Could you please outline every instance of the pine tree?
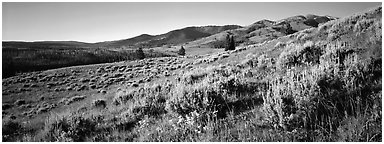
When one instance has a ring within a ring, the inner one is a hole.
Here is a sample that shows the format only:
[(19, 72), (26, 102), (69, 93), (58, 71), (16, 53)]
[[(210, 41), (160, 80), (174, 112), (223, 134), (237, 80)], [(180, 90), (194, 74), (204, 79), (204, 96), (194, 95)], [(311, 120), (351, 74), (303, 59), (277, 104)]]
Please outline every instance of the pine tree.
[(228, 34), (226, 35), (225, 44), (225, 51), (228, 51), (229, 50), (230, 42), (230, 35)]
[(185, 54), (185, 50), (183, 46), (182, 45), (178, 52), (178, 54), (184, 56)]
[(136, 50), (136, 54), (139, 60), (140, 59), (144, 59), (145, 57), (145, 55), (142, 49), (143, 48), (138, 48), (140, 49)]
[(235, 50), (235, 43), (233, 35), (231, 35), (230, 38), (230, 44), (229, 49), (231, 50)]
[(235, 50), (235, 43), (233, 35), (229, 35), (229, 33), (226, 37), (226, 40), (225, 51), (231, 50)]

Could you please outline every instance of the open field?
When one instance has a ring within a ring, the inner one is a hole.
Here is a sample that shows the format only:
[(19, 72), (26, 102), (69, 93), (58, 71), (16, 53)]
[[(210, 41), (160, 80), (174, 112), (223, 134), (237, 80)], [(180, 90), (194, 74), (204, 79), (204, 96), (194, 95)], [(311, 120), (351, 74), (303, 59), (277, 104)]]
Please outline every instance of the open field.
[[(3, 77), (8, 77), (13, 76), (17, 73), (23, 72), (38, 71), (57, 68), (72, 66), (94, 64), (115, 62), (129, 60), (133, 60), (138, 59), (137, 55), (134, 49), (129, 49), (95, 48), (2, 48), (3, 55), (2, 60)], [(144, 50), (146, 57), (150, 58), (154, 57), (158, 57), (171, 56), (176, 54), (165, 54), (158, 52), (154, 51)]]

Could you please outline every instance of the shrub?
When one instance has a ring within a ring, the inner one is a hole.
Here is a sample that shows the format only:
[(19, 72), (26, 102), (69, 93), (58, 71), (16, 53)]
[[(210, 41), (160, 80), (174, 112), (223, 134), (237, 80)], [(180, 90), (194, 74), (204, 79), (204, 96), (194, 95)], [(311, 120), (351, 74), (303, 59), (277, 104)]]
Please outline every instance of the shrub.
[(321, 48), (317, 46), (311, 41), (307, 41), (304, 45), (297, 45), (293, 44), (286, 47), (286, 48), (280, 55), (277, 61), (277, 65), (280, 69), (284, 68), (288, 68), (293, 66), (302, 65), (308, 65), (317, 64), (319, 63), (322, 52)]
[(86, 98), (86, 96), (84, 95), (82, 96), (74, 96), (68, 99), (63, 99), (65, 100), (65, 104), (68, 105), (74, 102), (82, 100)]
[(136, 50), (136, 54), (138, 59), (144, 59), (145, 57), (144, 53), (142, 49), (143, 48), (140, 48)]
[(139, 83), (135, 82), (130, 85), (133, 87), (138, 87), (139, 85)]
[(364, 32), (362, 31), (364, 30), (371, 26), (375, 21), (371, 19), (367, 19), (369, 20), (363, 20), (357, 21), (355, 25), (354, 26), (353, 32), (358, 33)]
[(15, 139), (23, 134), (25, 129), (24, 128), (19, 122), (12, 120), (3, 120), (2, 125), (2, 136), (3, 142), (11, 141), (15, 141)]
[(133, 103), (134, 107), (132, 110), (132, 112), (138, 116), (140, 118), (144, 116), (154, 116), (156, 117), (166, 113), (165, 106), (166, 98), (164, 95), (160, 95), (158, 94), (156, 95), (149, 95), (144, 98), (139, 102), (135, 102)]
[(212, 87), (204, 85), (200, 85), (186, 86), (182, 84), (178, 84), (180, 85), (177, 85), (173, 93), (173, 95), (167, 103), (167, 109), (172, 112), (174, 112), (181, 115), (184, 115), (194, 111), (196, 111), (199, 113), (212, 113), (216, 112), (221, 115), (225, 115), (225, 112), (223, 111), (224, 103), (225, 105), (224, 100), (218, 92)]
[(94, 101), (92, 102), (94, 103), (92, 103), (94, 107), (98, 107), (105, 108), (107, 105), (107, 103), (105, 99), (98, 99)]
[(197, 70), (196, 70), (184, 73), (181, 77), (181, 80), (187, 84), (191, 84), (196, 83), (200, 81), (209, 74), (205, 71), (200, 71), (199, 69)]
[(142, 101), (142, 99), (148, 97), (146, 98), (150, 99), (154, 97), (158, 97), (162, 99), (163, 99), (166, 97), (173, 87), (171, 83), (165, 82), (167, 83), (159, 84), (155, 84), (151, 86), (145, 85), (143, 87), (134, 89), (129, 89), (126, 91), (121, 91), (117, 92), (114, 98), (113, 103), (116, 105), (126, 104), (127, 102), (131, 100), (134, 101)]
[(377, 121), (371, 118), (367, 115), (362, 114), (355, 117), (348, 117), (341, 122), (341, 125), (337, 130), (338, 141), (349, 142), (377, 142), (381, 141), (381, 126), (381, 120)]
[(64, 116), (58, 119), (51, 121), (47, 121), (43, 132), (44, 137), (44, 141), (52, 141), (50, 142), (59, 141), (71, 141), (80, 142), (84, 141), (89, 137), (97, 132), (96, 129), (97, 123), (93, 120), (89, 118), (85, 118), (81, 116), (69, 115), (71, 116)]
[(178, 52), (178, 54), (184, 56), (185, 54), (185, 50), (183, 46), (182, 45)]
[(193, 111), (197, 111), (199, 113), (211, 114), (216, 113), (214, 114), (220, 117), (224, 117), (227, 111), (236, 107), (238, 107), (237, 102), (243, 99), (247, 99), (249, 94), (254, 93), (256, 89), (253, 84), (247, 82), (243, 75), (245, 74), (241, 70), (234, 67), (223, 67), (220, 66), (216, 67), (212, 67), (205, 69), (198, 69), (189, 73), (184, 74), (180, 82), (176, 84), (175, 88), (171, 94), (170, 98), (167, 102), (167, 110), (181, 115), (185, 115)]
[(261, 67), (265, 66), (270, 67), (274, 64), (274, 62), (271, 57), (270, 59), (266, 54), (263, 54), (258, 57), (257, 58), (257, 67)]
[(308, 34), (303, 32), (301, 32), (297, 35), (296, 40), (304, 41), (307, 40), (308, 36)]
[[(341, 62), (339, 57), (332, 57), (320, 60), (320, 64), (304, 70), (294, 69), (290, 69), (282, 76), (275, 76), (275, 79), (269, 82), (269, 86), (263, 97), (264, 101), (264, 109), (269, 117), (270, 122), (281, 126), (291, 130), (296, 127), (303, 126), (309, 129), (316, 129), (322, 127), (327, 127), (328, 132), (333, 131), (339, 126), (341, 121), (345, 115), (356, 115), (359, 111), (370, 108), (373, 104), (366, 104), (374, 101), (370, 95), (374, 89), (372, 85), (375, 85), (377, 79), (374, 80), (375, 74), (371, 72), (379, 66), (369, 62), (364, 62), (360, 60), (356, 54), (349, 55)], [(332, 53), (337, 56), (336, 52)]]
[(38, 109), (36, 112), (38, 114), (46, 112), (51, 108), (48, 104), (47, 106), (43, 106), (39, 108)]
[(2, 110), (4, 110), (12, 108), (14, 106), (11, 104), (3, 103), (2, 106)]
[(125, 103), (129, 100), (133, 98), (135, 93), (135, 90), (131, 90), (127, 91), (121, 91), (117, 92), (114, 98), (113, 103), (116, 105), (124, 104)]
[(20, 99), (16, 101), (15, 104), (16, 105), (18, 106), (26, 104), (26, 101), (24, 99)]

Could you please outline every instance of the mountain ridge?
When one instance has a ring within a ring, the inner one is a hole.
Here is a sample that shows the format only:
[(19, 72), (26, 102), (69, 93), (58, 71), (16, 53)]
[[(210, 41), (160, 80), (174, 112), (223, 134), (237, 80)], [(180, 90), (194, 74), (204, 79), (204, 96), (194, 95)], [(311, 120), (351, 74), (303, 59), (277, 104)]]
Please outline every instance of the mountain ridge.
[[(264, 19), (255, 22), (247, 26), (233, 25), (228, 25), (218, 26), (214, 25), (200, 26), (191, 26), (170, 31), (166, 33), (157, 35), (143, 34), (131, 38), (109, 41), (105, 41), (92, 43), (77, 41), (35, 41), (31, 42), (19, 41), (3, 41), (3, 47), (9, 48), (18, 47), (37, 47), (41, 45), (44, 47), (76, 47), (97, 48), (101, 47), (108, 48), (139, 48), (137, 47), (147, 48), (177, 45), (183, 45), (187, 43), (195, 43), (195, 45), (203, 44), (207, 44), (207, 42), (200, 43), (195, 41), (200, 41), (214, 35), (219, 35), (219, 37), (214, 36), (215, 40), (211, 41), (215, 44), (208, 44), (207, 46), (218, 48), (222, 46), (223, 34), (232, 33), (228, 31), (233, 31), (237, 38), (238, 43), (249, 42), (253, 43), (261, 42), (266, 39), (262, 37), (281, 36), (312, 27), (317, 27), (320, 23), (324, 23), (331, 20), (338, 19), (331, 16), (320, 16), (312, 14), (307, 14), (306, 16), (298, 15), (275, 21)], [(270, 31), (266, 33), (258, 30), (263, 29)], [(259, 37), (255, 37), (256, 32), (258, 33)], [(292, 30), (289, 30), (290, 26)]]

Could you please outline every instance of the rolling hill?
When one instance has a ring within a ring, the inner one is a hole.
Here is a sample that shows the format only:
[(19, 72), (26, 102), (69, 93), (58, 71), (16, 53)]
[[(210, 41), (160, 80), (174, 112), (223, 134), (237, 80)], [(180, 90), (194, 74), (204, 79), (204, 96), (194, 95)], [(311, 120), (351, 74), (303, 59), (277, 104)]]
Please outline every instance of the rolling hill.
[(234, 29), (241, 28), (241, 26), (235, 25), (227, 25), (225, 26), (213, 26), (191, 27), (187, 27), (182, 29), (174, 30), (164, 34), (158, 35), (151, 35), (145, 34), (135, 37), (127, 39), (107, 42), (96, 43), (95, 45), (99, 46), (110, 47), (119, 47), (123, 46), (130, 47), (144, 47), (148, 48), (155, 47), (159, 47), (165, 45), (176, 45), (195, 40), (215, 34), (224, 31)]
[(337, 18), (329, 16), (320, 16), (309, 14), (305, 16), (302, 15), (291, 17), (277, 21), (261, 20), (250, 25), (244, 27), (236, 25), (214, 26), (188, 27), (171, 31), (165, 34), (155, 35), (144, 34), (131, 38), (119, 40), (93, 43), (88, 43), (73, 41), (51, 41), (29, 42), (5, 41), (2, 45), (6, 48), (69, 48), (73, 47), (80, 48), (97, 48), (101, 47), (108, 48), (119, 48), (123, 47), (128, 48), (135, 48), (142, 47), (147, 48), (176, 45), (186, 45), (190, 47), (199, 45), (200, 46), (205, 46), (219, 48), (223, 46), (222, 42), (228, 33), (235, 35), (237, 43), (239, 44), (243, 43), (248, 44), (261, 42), (285, 35), (291, 34), (298, 31), (312, 27), (316, 27), (320, 24)]
[(314, 27), (319, 27), (317, 26), (321, 24), (333, 20), (338, 19), (330, 16), (320, 16), (309, 14), (305, 16), (300, 15), (291, 17), (276, 21), (266, 20), (261, 20), (254, 23), (248, 26), (243, 27), (237, 29), (229, 30), (206, 37), (192, 42), (188, 42), (187, 47), (206, 47), (223, 48), (226, 35), (231, 34), (235, 36), (236, 41), (238, 45), (243, 44), (245, 45), (250, 44), (260, 43), (269, 40), (295, 33), (295, 32)]
[(224, 31), (234, 29), (241, 28), (241, 26), (235, 25), (227, 25), (223, 26), (212, 26), (192, 27), (188, 27), (176, 30), (171, 31), (167, 33), (158, 35), (154, 35), (142, 34), (142, 35), (127, 39), (112, 41), (101, 42), (93, 43), (88, 43), (73, 41), (48, 41), (30, 42), (8, 41), (3, 41), (2, 46), (6, 48), (68, 48), (72, 47), (83, 48), (97, 48), (101, 47), (110, 48), (131, 47), (135, 48), (140, 47), (147, 47), (145, 48), (157, 47), (165, 45), (175, 45), (191, 41), (205, 37)]

